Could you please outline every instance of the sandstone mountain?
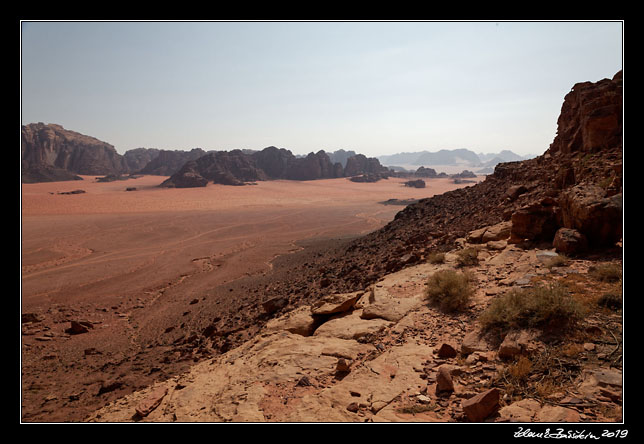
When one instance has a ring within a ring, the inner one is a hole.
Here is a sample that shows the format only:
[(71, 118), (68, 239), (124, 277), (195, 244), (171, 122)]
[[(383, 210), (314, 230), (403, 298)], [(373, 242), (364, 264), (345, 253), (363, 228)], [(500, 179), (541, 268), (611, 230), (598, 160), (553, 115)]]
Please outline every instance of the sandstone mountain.
[(62, 180), (66, 177), (73, 179), (75, 175), (99, 175), (120, 174), (128, 171), (123, 156), (119, 155), (113, 146), (98, 139), (65, 129), (61, 126), (54, 124), (35, 123), (22, 126), (21, 158), (23, 181), (27, 182), (49, 180)]
[(158, 156), (161, 150), (154, 148), (137, 148), (129, 150), (123, 155), (127, 166), (128, 171), (133, 172), (137, 172), (144, 168), (154, 159)]
[(340, 162), (332, 163), (327, 153), (321, 150), (316, 153), (310, 153), (304, 157), (298, 157), (288, 150), (272, 146), (259, 151), (250, 153), (239, 150), (210, 153), (184, 165), (182, 169), (165, 181), (161, 186), (168, 187), (183, 187), (204, 186), (211, 181), (218, 184), (235, 185), (242, 185), (246, 182), (281, 179), (294, 180), (312, 180), (355, 176), (363, 174), (384, 173), (390, 171), (381, 165), (377, 159), (367, 157), (361, 154), (349, 157), (345, 169)]
[[(136, 169), (131, 170), (137, 173), (154, 175), (170, 176), (178, 171), (188, 162), (205, 155), (207, 152), (200, 148), (195, 148), (189, 151), (173, 150), (158, 150), (157, 155), (151, 159), (141, 167)], [(126, 157), (130, 151), (125, 153)]]
[(385, 172), (389, 171), (376, 160), (350, 151), (339, 150), (331, 155), (338, 160), (332, 162), (329, 155), (323, 150), (303, 156), (296, 156), (289, 150), (272, 146), (259, 151), (249, 150), (215, 151), (207, 152), (200, 148), (195, 148), (189, 151), (148, 148), (137, 148), (120, 155), (112, 145), (92, 137), (68, 130), (57, 124), (36, 123), (22, 126), (22, 183), (49, 181), (81, 180), (80, 175), (118, 176), (129, 173), (173, 176), (161, 185), (167, 187), (183, 187), (204, 186), (209, 182), (232, 185), (242, 185), (247, 182), (282, 179), (295, 180), (314, 180)]

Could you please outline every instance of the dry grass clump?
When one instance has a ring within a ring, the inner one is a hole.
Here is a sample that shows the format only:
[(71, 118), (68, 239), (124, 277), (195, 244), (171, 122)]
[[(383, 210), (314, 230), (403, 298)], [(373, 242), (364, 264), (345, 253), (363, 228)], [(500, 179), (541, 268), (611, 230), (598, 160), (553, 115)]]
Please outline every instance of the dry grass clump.
[(445, 262), (445, 253), (436, 252), (428, 255), (427, 260), (429, 263), (434, 264), (441, 264)]
[(621, 293), (605, 293), (597, 299), (597, 304), (602, 307), (604, 307), (613, 310), (618, 310), (622, 308), (622, 297)]
[(605, 282), (612, 283), (619, 282), (622, 278), (622, 270), (620, 264), (607, 263), (602, 265), (593, 266), (589, 268), (589, 274), (595, 279), (601, 282)]
[(473, 291), (472, 283), (473, 277), (467, 273), (458, 272), (451, 269), (441, 270), (433, 274), (428, 280), (425, 294), (431, 304), (446, 312), (461, 311), (468, 307)]
[(540, 328), (553, 327), (560, 328), (571, 326), (583, 316), (584, 309), (561, 284), (554, 283), (547, 286), (540, 285), (532, 288), (518, 289), (513, 289), (493, 301), (490, 305), (481, 315), (479, 320), (484, 329), (498, 328), (504, 330), (515, 328), (542, 327)]
[(470, 247), (460, 250), (456, 253), (457, 257), (457, 262), (458, 266), (463, 267), (469, 266), (478, 265), (479, 262), (478, 257), (478, 249)]
[(499, 387), (514, 400), (529, 398), (543, 400), (552, 394), (565, 392), (570, 383), (581, 373), (582, 367), (578, 360), (569, 356), (570, 352), (564, 348), (547, 346), (546, 348), (528, 357), (521, 355), (518, 360), (502, 369), (496, 376), (493, 385)]

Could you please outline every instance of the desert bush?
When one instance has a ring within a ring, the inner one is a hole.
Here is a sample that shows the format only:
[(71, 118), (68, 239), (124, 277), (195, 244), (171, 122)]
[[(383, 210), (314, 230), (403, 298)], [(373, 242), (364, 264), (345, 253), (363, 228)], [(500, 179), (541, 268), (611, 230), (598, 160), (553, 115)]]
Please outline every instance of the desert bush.
[(612, 310), (617, 310), (622, 308), (622, 295), (614, 293), (605, 293), (596, 301), (599, 306), (608, 308)]
[(478, 249), (470, 247), (460, 250), (456, 253), (457, 257), (457, 264), (461, 267), (477, 265), (479, 263), (478, 258)]
[(429, 263), (434, 264), (441, 264), (445, 262), (445, 253), (435, 252), (437, 253), (433, 253), (429, 254), (427, 259)]
[(446, 270), (441, 270), (433, 274), (428, 280), (425, 292), (427, 298), (431, 304), (446, 312), (460, 311), (466, 309), (473, 293), (473, 289), (471, 283), (473, 278), (468, 274), (448, 269)]
[(592, 266), (589, 269), (589, 274), (595, 279), (602, 282), (610, 282), (612, 283), (620, 281), (622, 277), (622, 272), (620, 264), (607, 263), (602, 265)]
[(505, 330), (516, 328), (543, 327), (562, 327), (571, 326), (583, 316), (584, 309), (570, 294), (562, 285), (554, 283), (547, 286), (537, 286), (532, 288), (518, 289), (513, 289), (493, 301), (490, 305), (481, 315), (479, 320), (484, 329), (498, 328)]

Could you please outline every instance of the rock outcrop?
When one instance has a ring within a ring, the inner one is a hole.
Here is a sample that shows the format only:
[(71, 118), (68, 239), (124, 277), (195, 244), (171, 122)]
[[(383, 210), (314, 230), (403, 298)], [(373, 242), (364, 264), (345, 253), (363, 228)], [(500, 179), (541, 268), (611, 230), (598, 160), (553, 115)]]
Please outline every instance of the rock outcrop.
[(382, 166), (377, 158), (368, 158), (362, 154), (358, 154), (347, 159), (344, 175), (348, 177), (371, 173), (372, 174), (388, 173), (389, 172), (388, 168)]
[(74, 179), (76, 175), (95, 175), (118, 174), (127, 172), (127, 166), (122, 156), (118, 154), (113, 146), (98, 139), (65, 129), (61, 126), (54, 124), (34, 123), (22, 126), (21, 147), (21, 159), (23, 182), (60, 180), (62, 178)]
[[(195, 148), (189, 151), (173, 150), (159, 150), (156, 156), (139, 169), (133, 170), (140, 174), (158, 175), (165, 176), (171, 176), (180, 170), (186, 163), (197, 159), (205, 155), (206, 153), (202, 148)], [(126, 156), (131, 152), (127, 151)]]
[(622, 147), (622, 71), (620, 71), (611, 79), (604, 79), (595, 83), (589, 82), (577, 83), (566, 96), (557, 123), (558, 127), (557, 134), (549, 149), (550, 154), (560, 153), (567, 154), (578, 152), (586, 153), (612, 149)]

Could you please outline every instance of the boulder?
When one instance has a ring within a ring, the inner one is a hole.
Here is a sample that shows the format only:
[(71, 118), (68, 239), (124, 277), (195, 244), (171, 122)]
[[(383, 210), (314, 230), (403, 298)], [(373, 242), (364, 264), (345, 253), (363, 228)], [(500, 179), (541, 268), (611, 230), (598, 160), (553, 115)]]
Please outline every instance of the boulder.
[(509, 188), (506, 193), (506, 196), (512, 201), (516, 200), (520, 195), (526, 193), (528, 190), (526, 186), (524, 185), (514, 185)]
[(266, 327), (266, 331), (277, 331), (284, 330), (296, 334), (304, 336), (310, 336), (313, 332), (316, 326), (316, 321), (312, 315), (310, 307), (306, 306), (292, 311), (276, 319), (273, 319), (267, 322)]
[(473, 330), (465, 335), (461, 344), (461, 354), (468, 355), (476, 351), (485, 352), (489, 351), (489, 346), (483, 337), (479, 330)]
[(451, 377), (451, 373), (448, 366), (439, 366), (436, 378), (436, 395), (448, 394), (454, 391), (454, 387), (453, 382)]
[(466, 238), (466, 241), (470, 243), (486, 243), (492, 241), (499, 241), (508, 239), (511, 233), (512, 223), (511, 221), (505, 221), (500, 223), (475, 230), (469, 233)]
[(425, 181), (421, 179), (416, 179), (418, 180), (413, 180), (407, 181), (403, 184), (407, 187), (420, 188), (425, 188), (426, 184)]
[(159, 406), (164, 397), (166, 396), (168, 389), (164, 387), (159, 387), (151, 392), (144, 400), (139, 403), (135, 409), (136, 414), (140, 417), (144, 417), (148, 415), (155, 409)]
[(586, 251), (588, 247), (588, 242), (586, 236), (574, 229), (566, 228), (560, 228), (556, 233), (553, 241), (553, 245), (557, 251), (561, 253), (574, 255)]
[(493, 388), (470, 398), (462, 401), (461, 405), (465, 414), (470, 422), (480, 422), (482, 421), (494, 413), (499, 409), (499, 404), (500, 392), (498, 388)]
[(555, 233), (559, 227), (557, 221), (557, 207), (547, 206), (537, 203), (521, 208), (512, 214), (511, 219), (511, 242), (517, 243), (523, 240), (539, 241), (544, 240), (551, 241)]
[(622, 221), (623, 217), (622, 206), (622, 192), (608, 197), (605, 190), (595, 185), (579, 184), (563, 192), (559, 200), (563, 227), (575, 229), (586, 236), (589, 246), (605, 246), (615, 244), (622, 236)]
[(287, 297), (276, 297), (268, 300), (262, 303), (262, 307), (267, 314), (271, 314), (276, 312), (288, 305), (289, 301)]
[(437, 354), (439, 358), (452, 358), (457, 356), (457, 351), (454, 345), (446, 342), (441, 344), (440, 348), (438, 350)]
[(357, 291), (357, 292), (329, 295), (324, 297), (318, 301), (312, 306), (311, 311), (313, 315), (329, 315), (348, 311), (353, 309), (356, 303), (364, 293), (363, 291)]

